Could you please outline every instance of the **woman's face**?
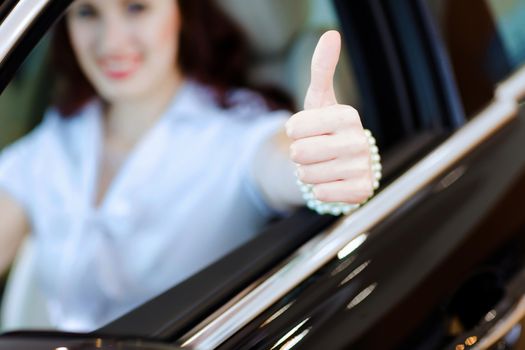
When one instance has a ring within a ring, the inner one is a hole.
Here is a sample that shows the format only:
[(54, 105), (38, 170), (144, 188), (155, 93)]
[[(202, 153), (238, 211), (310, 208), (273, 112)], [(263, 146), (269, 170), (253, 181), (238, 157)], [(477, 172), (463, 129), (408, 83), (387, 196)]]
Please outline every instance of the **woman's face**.
[(163, 88), (169, 88), (180, 80), (180, 75), (176, 65), (180, 19), (176, 0), (75, 0), (67, 14), (67, 23), (73, 49), (82, 69), (101, 97), (111, 103), (133, 99), (139, 99)]

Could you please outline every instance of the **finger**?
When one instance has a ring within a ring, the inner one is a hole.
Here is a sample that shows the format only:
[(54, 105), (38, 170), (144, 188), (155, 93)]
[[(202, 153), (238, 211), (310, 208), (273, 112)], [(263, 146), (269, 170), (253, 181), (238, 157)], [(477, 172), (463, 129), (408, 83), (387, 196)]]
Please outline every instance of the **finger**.
[(343, 130), (354, 129), (362, 129), (360, 118), (358, 112), (352, 107), (344, 105), (334, 105), (318, 110), (317, 109), (302, 111), (292, 116), (286, 123), (286, 131), (288, 136), (293, 139), (330, 134)]
[(357, 181), (371, 178), (371, 169), (366, 159), (358, 159), (355, 161), (351, 161), (336, 159), (309, 165), (303, 165), (297, 168), (298, 177), (303, 183), (312, 184), (317, 184), (328, 183), (343, 180)]
[(297, 164), (306, 165), (327, 161), (341, 157), (347, 158), (351, 156), (358, 158), (369, 159), (369, 152), (368, 143), (357, 134), (353, 136), (349, 134), (344, 134), (340, 135), (327, 135), (305, 138), (294, 141), (290, 146), (290, 159)]
[(333, 86), (333, 79), (339, 58), (341, 46), (341, 39), (338, 32), (333, 30), (327, 32), (322, 35), (317, 45), (312, 58), (311, 69), (311, 79), (309, 87), (306, 94), (304, 105), (305, 109), (319, 108), (331, 105), (337, 104), (337, 102)]
[(373, 185), (371, 179), (367, 178), (364, 178), (359, 180), (346, 180), (314, 185), (313, 190), (315, 197), (320, 200), (326, 202), (342, 202), (350, 204), (358, 204), (367, 200), (373, 193)]

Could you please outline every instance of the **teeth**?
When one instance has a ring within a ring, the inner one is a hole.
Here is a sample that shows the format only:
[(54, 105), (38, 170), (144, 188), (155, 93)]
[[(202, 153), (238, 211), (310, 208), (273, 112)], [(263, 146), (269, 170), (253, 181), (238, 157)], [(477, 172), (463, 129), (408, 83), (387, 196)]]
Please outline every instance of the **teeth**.
[(109, 63), (106, 65), (108, 69), (115, 70), (123, 70), (131, 68), (132, 65), (128, 63), (119, 63), (111, 62), (113, 63)]

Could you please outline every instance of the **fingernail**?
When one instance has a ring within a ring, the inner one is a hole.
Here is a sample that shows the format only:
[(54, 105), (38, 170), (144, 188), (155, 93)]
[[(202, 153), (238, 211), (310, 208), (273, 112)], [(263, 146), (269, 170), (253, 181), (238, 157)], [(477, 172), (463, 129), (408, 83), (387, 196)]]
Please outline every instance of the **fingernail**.
[(295, 160), (296, 154), (297, 156), (297, 151), (296, 151), (295, 147), (292, 146), (294, 145), (290, 146), (290, 158), (291, 156), (292, 160)]
[(289, 124), (288, 121), (285, 126), (285, 131), (288, 137), (292, 137), (292, 128)]

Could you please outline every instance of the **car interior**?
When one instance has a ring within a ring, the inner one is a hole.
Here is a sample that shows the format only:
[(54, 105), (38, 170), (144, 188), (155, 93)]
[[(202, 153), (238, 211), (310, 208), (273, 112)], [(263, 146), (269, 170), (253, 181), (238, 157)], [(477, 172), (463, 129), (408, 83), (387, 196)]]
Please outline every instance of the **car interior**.
[[(284, 1), (250, 0), (250, 6), (243, 0), (220, 0), (219, 5), (245, 30), (252, 50), (253, 57), (250, 67), (250, 77), (256, 83), (275, 85), (287, 92), (294, 99), (296, 106), (301, 106), (309, 81), (309, 67), (311, 55), (319, 37), (325, 30), (338, 28), (338, 21), (335, 9), (331, 3), (321, 0), (288, 0)], [(48, 58), (49, 35), (47, 35), (30, 54), (13, 80), (0, 96), (0, 122), (3, 126), (0, 132), (0, 147), (4, 147), (25, 134), (40, 122), (50, 97), (48, 85), (53, 78)], [(51, 327), (46, 316), (45, 303), (36, 286), (33, 276), (32, 244), (31, 236), (28, 236), (11, 269), (4, 291), (2, 303), (0, 329), (4, 331), (20, 329), (46, 329)], [(348, 55), (343, 48), (335, 84), (340, 102), (359, 107), (359, 96)]]
[[(384, 186), (392, 183), (410, 167), (471, 121), (493, 101), (498, 87), (510, 74), (514, 74), (525, 60), (525, 34), (521, 21), (525, 13), (525, 2), (518, 0), (457, 1), (437, 0), (400, 1), (396, 0), (354, 2), (341, 0), (218, 0), (225, 10), (245, 29), (252, 47), (251, 78), (257, 82), (275, 84), (290, 93), (299, 108), (309, 80), (309, 61), (318, 37), (325, 29), (337, 28), (343, 33), (345, 46), (337, 75), (336, 88), (340, 101), (358, 107), (365, 124), (377, 137), (384, 164)], [(194, 320), (202, 319), (250, 286), (253, 281), (264, 276), (304, 244), (335, 222), (334, 218), (316, 216), (304, 208), (287, 218), (270, 222), (260, 235), (215, 264), (101, 330), (104, 334), (148, 336), (154, 334), (174, 341), (186, 332)], [(514, 257), (492, 256), (481, 270), (458, 272), (455, 267), (474, 254), (469, 244), (480, 245), (466, 239), (462, 249), (449, 262), (439, 265), (442, 275), (429, 276), (435, 283), (425, 281), (426, 292), (436, 300), (403, 300), (434, 309), (421, 311), (418, 320), (403, 320), (414, 333), (400, 348), (434, 349), (440, 341), (449, 343), (479, 321), (501, 295), (501, 289), (493, 288), (494, 266), (511, 264), (506, 260)], [(0, 97), (0, 122), (7, 127), (0, 129), (0, 147), (7, 145), (23, 135), (38, 123), (48, 100), (47, 82), (52, 78), (46, 66), (46, 42), (45, 38), (29, 57), (12, 82)], [(49, 327), (43, 302), (32, 282), (31, 240), (27, 239), (13, 266), (5, 288), (1, 311), (0, 330), (37, 329)], [(425, 258), (415, 263), (423, 265), (441, 253), (426, 235), (433, 228), (419, 227), (389, 227), (387, 222), (377, 229), (387, 230), (390, 235), (370, 238), (365, 244), (375, 244), (374, 251), (386, 252), (395, 239), (409, 237), (411, 244), (402, 255), (421, 254)], [(422, 195), (441, 193), (465, 174), (465, 167), (458, 167)], [(432, 202), (419, 207), (421, 218), (425, 215), (436, 225), (450, 225), (453, 234), (457, 230), (450, 222), (435, 222), (434, 216), (447, 214), (433, 212)], [(421, 202), (419, 196), (391, 216), (391, 220), (402, 218)], [(335, 259), (322, 270), (339, 269), (339, 264), (353, 264), (352, 260)], [(400, 321), (393, 312), (379, 329), (388, 332), (391, 323)], [(447, 290), (453, 278), (466, 280), (458, 290)], [(482, 286), (491, 299), (471, 298)], [(347, 313), (344, 317), (355, 317), (359, 326), (364, 323), (359, 313)], [(416, 268), (410, 264), (402, 273), (412, 274)], [(284, 297), (273, 311), (287, 304)], [(448, 214), (452, 222), (455, 206)], [(391, 265), (390, 260), (375, 269)], [(493, 176), (491, 185), (499, 184)], [(497, 285), (504, 279), (497, 276)], [(419, 282), (408, 278), (404, 282)], [(369, 338), (377, 338), (377, 331)], [(384, 294), (381, 303), (387, 302)]]

